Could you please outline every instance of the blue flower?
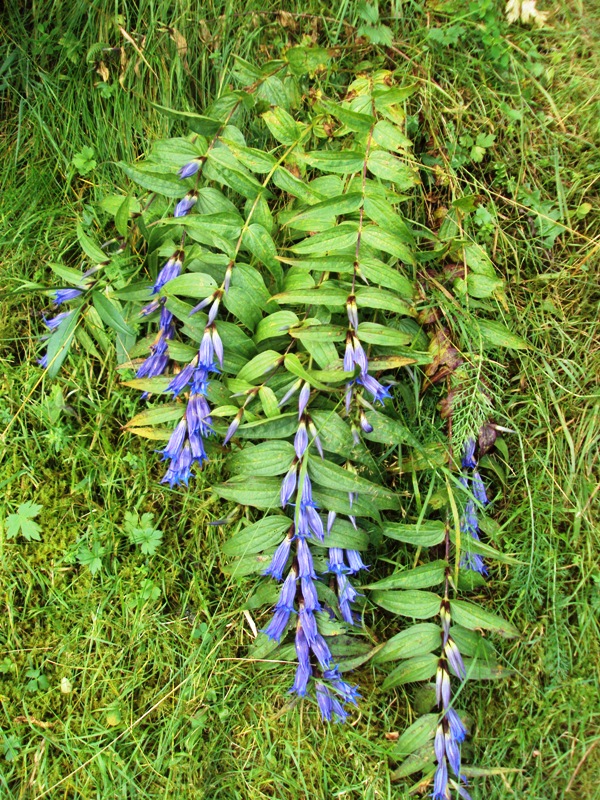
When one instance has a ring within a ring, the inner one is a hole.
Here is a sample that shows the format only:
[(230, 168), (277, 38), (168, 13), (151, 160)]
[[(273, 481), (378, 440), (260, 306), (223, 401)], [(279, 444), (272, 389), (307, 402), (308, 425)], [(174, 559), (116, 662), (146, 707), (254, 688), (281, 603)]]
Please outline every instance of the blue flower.
[(383, 404), (386, 399), (391, 397), (390, 388), (389, 386), (384, 386), (372, 376), (365, 372), (362, 372), (357, 379), (357, 383), (361, 384), (372, 396), (373, 402)]
[(331, 692), (329, 688), (320, 682), (316, 689), (317, 701), (322, 717), (327, 721), (331, 721), (333, 716), (336, 722), (345, 722), (348, 715), (339, 701)]
[(477, 463), (474, 456), (475, 448), (475, 440), (472, 436), (464, 443), (462, 462), (462, 466), (467, 469), (473, 469), (476, 467)]
[(288, 609), (282, 608), (277, 608), (271, 621), (268, 626), (263, 632), (272, 640), (279, 641), (288, 624), (291, 613)]
[(178, 202), (174, 211), (174, 217), (178, 218), (187, 215), (197, 202), (198, 196), (195, 191), (187, 194)]
[(59, 313), (54, 317), (50, 319), (44, 318), (44, 322), (47, 328), (51, 330), (55, 330), (63, 321), (67, 319), (72, 315), (73, 311), (72, 310)]
[(288, 534), (278, 547), (273, 556), (271, 563), (264, 571), (263, 575), (270, 575), (277, 580), (281, 580), (285, 566), (289, 557), (291, 547), (292, 537), (289, 532)]
[(308, 434), (305, 421), (303, 419), (299, 424), (294, 441), (294, 448), (298, 459), (301, 459), (305, 452), (308, 446)]
[(152, 288), (152, 294), (156, 294), (159, 293), (163, 286), (171, 280), (180, 274), (183, 263), (183, 251), (177, 251), (165, 264), (160, 271)]
[(74, 299), (80, 296), (83, 292), (83, 290), (72, 288), (67, 289), (61, 289), (55, 290), (54, 295), (54, 302), (58, 305), (63, 303)]
[(178, 456), (172, 460), (164, 477), (162, 478), (161, 483), (168, 483), (171, 488), (182, 483), (187, 485), (191, 474), (192, 454), (189, 444), (186, 442)]
[(202, 158), (199, 157), (189, 162), (179, 169), (178, 174), (181, 179), (185, 179), (192, 176), (197, 173), (202, 162)]
[(296, 488), (297, 478), (297, 462), (294, 461), (282, 483), (280, 497), (281, 506), (285, 508), (289, 502)]
[(299, 399), (298, 419), (300, 420), (305, 410), (307, 405), (310, 398), (311, 388), (309, 382), (304, 382), (304, 383), (300, 392)]

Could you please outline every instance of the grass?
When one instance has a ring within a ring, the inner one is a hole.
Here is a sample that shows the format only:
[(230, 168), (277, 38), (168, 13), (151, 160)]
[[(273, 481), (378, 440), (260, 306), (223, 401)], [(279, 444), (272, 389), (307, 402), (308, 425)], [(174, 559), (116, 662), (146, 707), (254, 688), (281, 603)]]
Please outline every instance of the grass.
[[(112, 365), (73, 357), (55, 382), (47, 382), (34, 360), (44, 298), (35, 287), (49, 282), (48, 262), (75, 251), (74, 220), (120, 183), (114, 161), (137, 158), (154, 139), (176, 131), (148, 102), (199, 109), (223, 87), (234, 53), (251, 60), (273, 57), (305, 36), (341, 47), (338, 73), (330, 79), (342, 86), (353, 62), (388, 63), (383, 49), (356, 42), (352, 26), (360, 24), (354, 4), (341, 3), (336, 11), (320, 3), (248, 6), (243, 16), (232, 3), (141, 2), (114, 9), (111, 4), (41, 2), (22, 13), (11, 3), (0, 20), (9, 51), (0, 69), (3, 126), (1, 155), (3, 283), (14, 291), (3, 296), (0, 415), (5, 447), (0, 464), (3, 515), (28, 499), (41, 504), (42, 542), (0, 539), (0, 618), (1, 792), (6, 798), (297, 798), (405, 798), (408, 788), (390, 783), (385, 733), (404, 730), (418, 700), (413, 690), (382, 693), (379, 676), (366, 667), (356, 674), (365, 695), (356, 721), (343, 729), (322, 727), (308, 706), (290, 707), (291, 667), (250, 663), (246, 653), (253, 634), (240, 609), (252, 581), (230, 581), (220, 571), (219, 549), (232, 527), (209, 524), (229, 515), (209, 491), (220, 475), (218, 461), (199, 477), (190, 493), (165, 491), (152, 448), (120, 432), (139, 401), (120, 385)], [(508, 283), (507, 323), (532, 345), (498, 364), (495, 404), (499, 422), (518, 432), (508, 438), (509, 458), (497, 475), (498, 544), (520, 560), (521, 566), (495, 569), (484, 595), (520, 628), (523, 638), (503, 653), (516, 675), (503, 683), (468, 685), (464, 699), (475, 720), (467, 761), (489, 771), (474, 781), (473, 798), (550, 800), (600, 797), (599, 688), (598, 458), (600, 399), (598, 392), (599, 133), (598, 9), (592, 4), (559, 7), (544, 30), (505, 26), (491, 4), (429, 9), (410, 1), (381, 12), (394, 32), (392, 58), (406, 82), (419, 82), (419, 107), (410, 121), (419, 151), (430, 159), (432, 179), (413, 209), (416, 218), (436, 227), (442, 209), (458, 196), (476, 194), (482, 210), (471, 218), (471, 233), (487, 245)], [(153, 557), (131, 547), (124, 529), (125, 512), (152, 513), (164, 540)], [(467, 139), (482, 132), (495, 134), (482, 162), (472, 161)], [(79, 176), (71, 159), (88, 146), (98, 166)], [(95, 575), (79, 561), (96, 546), (102, 566)], [(100, 44), (112, 49), (95, 70)]]

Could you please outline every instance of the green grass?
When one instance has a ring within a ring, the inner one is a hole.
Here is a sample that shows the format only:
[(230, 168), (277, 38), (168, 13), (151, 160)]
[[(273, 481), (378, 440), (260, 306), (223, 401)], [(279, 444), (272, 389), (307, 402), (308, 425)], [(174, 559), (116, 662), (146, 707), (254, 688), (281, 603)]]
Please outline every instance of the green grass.
[[(253, 581), (231, 581), (221, 573), (219, 551), (232, 526), (211, 524), (234, 511), (216, 500), (209, 489), (220, 477), (216, 460), (188, 492), (168, 491), (157, 484), (162, 471), (149, 443), (134, 440), (120, 430), (140, 401), (120, 384), (113, 365), (73, 356), (57, 381), (49, 382), (34, 362), (45, 299), (34, 286), (50, 282), (47, 262), (75, 254), (74, 220), (121, 181), (113, 162), (139, 157), (154, 139), (177, 131), (148, 101), (181, 108), (200, 108), (224, 86), (234, 53), (254, 61), (274, 57), (306, 36), (339, 47), (334, 85), (345, 85), (352, 65), (362, 60), (397, 67), (406, 83), (419, 82), (419, 105), (411, 122), (419, 151), (438, 161), (413, 215), (433, 228), (456, 196), (476, 194), (482, 208), (470, 231), (487, 245), (508, 283), (506, 321), (532, 345), (496, 366), (495, 405), (498, 422), (516, 431), (496, 483), (497, 544), (520, 559), (520, 566), (496, 568), (481, 595), (519, 626), (523, 637), (503, 653), (515, 676), (502, 683), (468, 685), (463, 695), (474, 722), (466, 760), (491, 772), (474, 780), (473, 798), (546, 800), (600, 797), (599, 625), (600, 593), (598, 504), (600, 416), (598, 381), (599, 146), (600, 12), (593, 4), (562, 6), (541, 32), (468, 17), (463, 4), (430, 9), (417, 2), (402, 3), (388, 21), (401, 56), (354, 40), (352, 26), (358, 23), (354, 4), (285, 3), (290, 16), (278, 15), (278, 4), (249, 4), (242, 15), (233, 3), (150, 2), (114, 5), (42, 1), (23, 14), (11, 3), (0, 20), (8, 51), (0, 70), (2, 134), (0, 157), (2, 284), (13, 292), (3, 294), (0, 414), (3, 450), (0, 470), (3, 516), (28, 499), (41, 504), (42, 542), (0, 539), (0, 745), (0, 793), (7, 798), (328, 798), (405, 798), (407, 786), (391, 784), (385, 734), (404, 730), (418, 700), (413, 688), (386, 694), (379, 689), (380, 676), (367, 666), (356, 672), (365, 698), (352, 726), (324, 728), (309, 705), (294, 705), (287, 693), (293, 667), (249, 662), (246, 651), (253, 638), (248, 619), (239, 611)], [(152, 557), (132, 548), (123, 528), (126, 511), (151, 512), (165, 538)], [(482, 163), (472, 162), (463, 137), (495, 134)], [(109, 74), (105, 80), (85, 57), (99, 42), (116, 49), (103, 57)], [(97, 168), (78, 176), (71, 159), (86, 146), (93, 147)], [(103, 567), (95, 576), (77, 560), (97, 542)], [(41, 670), (51, 688), (32, 691), (28, 670)], [(447, 45), (432, 41), (427, 25), (457, 34)]]

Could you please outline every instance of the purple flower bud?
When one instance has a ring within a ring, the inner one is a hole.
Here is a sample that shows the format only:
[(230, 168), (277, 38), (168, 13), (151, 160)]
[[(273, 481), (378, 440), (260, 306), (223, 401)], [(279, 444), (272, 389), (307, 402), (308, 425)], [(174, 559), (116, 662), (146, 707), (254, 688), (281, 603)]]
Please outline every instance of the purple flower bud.
[(290, 691), (291, 693), (295, 693), (302, 697), (306, 696), (308, 683), (312, 674), (312, 669), (309, 664), (299, 664), (296, 671), (294, 683)]
[(54, 330), (59, 327), (60, 324), (67, 319), (73, 314), (73, 310), (69, 311), (61, 312), (54, 317), (50, 319), (44, 318), (44, 322), (46, 326), (49, 330)]
[(212, 341), (215, 353), (221, 367), (223, 366), (223, 361), (224, 355), (223, 344), (215, 326), (211, 324), (212, 330)]
[(197, 202), (198, 197), (196, 192), (190, 192), (177, 203), (174, 213), (174, 217), (177, 218), (187, 215)]
[(350, 295), (347, 300), (346, 306), (349, 323), (353, 328), (356, 332), (358, 329), (358, 312), (356, 303), (356, 299), (354, 295)]
[(301, 624), (301, 619), (299, 616), (298, 623), (296, 630), (295, 643), (296, 654), (299, 664), (304, 667), (310, 672), (310, 653), (309, 644)]
[(297, 545), (298, 573), (301, 578), (305, 577), (315, 579), (316, 577), (314, 571), (312, 555), (309, 546), (304, 538), (297, 538)]
[(343, 368), (345, 372), (354, 372), (354, 351), (352, 342), (352, 338), (349, 333), (346, 339), (346, 344), (344, 357), (343, 362)]
[(67, 289), (59, 289), (54, 292), (54, 302), (58, 305), (76, 298), (82, 294), (82, 290), (73, 288)]
[(448, 708), (445, 715), (450, 727), (450, 731), (454, 739), (459, 743), (465, 740), (466, 734), (466, 729), (459, 716), (453, 708)]
[(182, 267), (182, 253), (178, 250), (164, 265), (158, 275), (155, 283), (152, 289), (152, 294), (157, 294), (162, 288), (168, 282), (179, 275)]
[(361, 373), (366, 373), (368, 368), (368, 360), (365, 352), (363, 347), (358, 338), (355, 336), (353, 337), (354, 357), (354, 364), (359, 367)]
[[(204, 308), (214, 301), (215, 295), (214, 293), (204, 298), (199, 304), (195, 305), (189, 313), (189, 316), (191, 316)], [(214, 320), (209, 320), (207, 323), (208, 324)]]
[(319, 634), (317, 634), (314, 641), (311, 644), (311, 649), (323, 669), (330, 669), (332, 658), (331, 653), (323, 637)]
[(449, 637), (445, 646), (444, 653), (448, 661), (450, 667), (456, 676), (463, 680), (466, 678), (466, 672), (463, 660), (459, 650), (453, 639)]
[(356, 573), (361, 570), (367, 570), (368, 568), (363, 562), (359, 551), (355, 550), (346, 550), (345, 553), (347, 561), (349, 565), (349, 573), (352, 574)]
[(294, 382), (290, 388), (279, 402), (278, 404), (280, 408), (291, 398), (300, 387), (302, 383), (302, 379), (298, 379), (298, 380)]
[(310, 397), (311, 388), (309, 382), (304, 382), (299, 397), (299, 403), (298, 420), (302, 417), (307, 405)]
[(183, 417), (173, 431), (167, 445), (163, 451), (163, 460), (168, 459), (174, 459), (178, 457), (183, 446), (187, 431), (187, 421), (185, 417)]
[(288, 535), (280, 544), (274, 554), (271, 562), (263, 574), (271, 576), (277, 580), (281, 580), (285, 566), (289, 557), (291, 546), (291, 537)]
[(295, 462), (286, 475), (282, 483), (280, 497), (281, 506), (285, 508), (289, 502), (290, 499), (296, 488), (297, 474), (297, 465)]
[(172, 392), (175, 397), (182, 392), (189, 384), (197, 364), (197, 356), (192, 361), (183, 368), (177, 375), (173, 377), (166, 390), (168, 392)]
[(301, 606), (299, 613), (299, 616), (302, 628), (305, 634), (307, 641), (311, 644), (314, 642), (318, 634), (316, 622), (313, 612)]
[[(220, 301), (220, 296), (217, 296), (209, 310), (207, 324), (212, 324), (215, 320), (218, 314), (219, 307)], [(222, 366), (222, 360), (221, 363)]]
[(292, 568), (283, 584), (278, 602), (277, 603), (276, 608), (281, 609), (285, 609), (291, 612), (294, 610), (294, 603), (296, 592), (296, 587), (297, 575), (296, 570)]
[(373, 431), (373, 427), (367, 419), (365, 412), (361, 408), (360, 417), (360, 425), (362, 430), (366, 433), (370, 433)]
[(448, 800), (450, 796), (448, 790), (448, 773), (445, 759), (438, 763), (434, 778), (434, 785), (433, 789), (432, 800)]
[(323, 523), (320, 516), (314, 507), (308, 504), (305, 509), (306, 517), (311, 530), (316, 537), (321, 541), (324, 539), (324, 532)]
[(327, 721), (331, 721), (332, 715), (332, 705), (330, 692), (326, 686), (319, 683), (316, 688), (316, 694), (318, 706), (323, 719)]
[(227, 267), (224, 280), (223, 287), (225, 293), (227, 293), (229, 289), (231, 281), (233, 269), (233, 262), (230, 262)]
[(480, 504), (485, 505), (488, 503), (488, 499), (484, 483), (478, 470), (474, 470), (472, 476), (472, 489), (474, 497)]
[(277, 608), (271, 621), (267, 627), (263, 632), (272, 640), (279, 641), (284, 632), (289, 620), (291, 612), (287, 609), (283, 608)]
[(304, 576), (301, 580), (301, 589), (305, 610), (312, 612), (321, 610), (320, 604), (319, 604), (315, 582), (310, 578)]
[(450, 703), (451, 687), (449, 674), (444, 665), (440, 663), (437, 669), (436, 676), (436, 701), (445, 709), (449, 707)]
[(196, 158), (184, 165), (178, 172), (180, 179), (185, 179), (192, 176), (197, 173), (202, 162), (202, 158)]
[(302, 458), (308, 446), (308, 435), (306, 427), (306, 423), (302, 420), (299, 425), (294, 440), (294, 448), (298, 459)]
[(445, 739), (443, 726), (440, 722), (437, 727), (434, 742), (434, 750), (436, 759), (439, 764), (444, 760), (445, 754)]
[(461, 760), (460, 749), (456, 740), (451, 735), (450, 731), (446, 731), (445, 736), (445, 750), (448, 761), (452, 770), (457, 777), (460, 777), (460, 766)]
[(477, 465), (474, 455), (476, 442), (474, 438), (470, 438), (465, 442), (464, 446), (462, 462), (462, 467), (469, 469), (474, 469)]
[(335, 521), (337, 515), (335, 511), (330, 511), (328, 512), (327, 523), (327, 533), (329, 534)]
[(161, 308), (161, 299), (155, 299), (141, 309), (140, 314), (142, 316), (147, 316)]
[(227, 445), (230, 440), (235, 434), (240, 424), (241, 420), (241, 416), (239, 412), (230, 424), (226, 433), (223, 443), (223, 445)]
[(316, 427), (313, 422), (309, 418), (308, 428), (311, 436), (319, 454), (322, 459), (324, 459), (324, 453), (320, 438), (318, 435)]
[(198, 355), (199, 359), (199, 364), (206, 369), (211, 369), (214, 362), (214, 347), (211, 332), (211, 326), (206, 326), (200, 346)]

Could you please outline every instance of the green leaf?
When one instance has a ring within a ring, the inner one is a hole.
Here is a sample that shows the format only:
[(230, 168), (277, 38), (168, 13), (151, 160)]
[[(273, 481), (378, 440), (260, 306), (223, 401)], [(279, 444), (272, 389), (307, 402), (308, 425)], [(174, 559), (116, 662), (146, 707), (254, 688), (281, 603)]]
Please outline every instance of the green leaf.
[(291, 443), (284, 441), (274, 441), (255, 445), (247, 445), (241, 450), (229, 457), (228, 464), (232, 474), (241, 474), (249, 476), (274, 476), (283, 474), (289, 470), (295, 455), (294, 448)]
[(387, 676), (383, 683), (382, 688), (385, 691), (398, 686), (416, 682), (429, 680), (436, 672), (439, 659), (438, 655), (430, 654), (412, 657), (405, 660)]
[(368, 159), (368, 168), (371, 173), (387, 181), (393, 182), (401, 191), (406, 191), (410, 189), (419, 182), (418, 176), (415, 170), (390, 153), (385, 152), (381, 150), (376, 150), (371, 152)]
[(295, 213), (292, 217), (286, 219), (284, 224), (288, 227), (298, 230), (307, 231), (323, 231), (325, 227), (319, 227), (324, 220), (328, 229), (336, 224), (329, 221), (338, 216), (356, 212), (362, 204), (363, 199), (361, 194), (356, 192), (337, 196), (315, 204), (309, 208)]
[(162, 542), (163, 532), (155, 527), (153, 522), (154, 516), (152, 513), (144, 513), (141, 517), (135, 512), (125, 512), (124, 529), (127, 534), (132, 545), (140, 546), (142, 553), (146, 555), (154, 555)]
[(87, 566), (93, 576), (102, 569), (102, 558), (106, 553), (106, 548), (97, 540), (95, 540), (90, 549), (82, 546), (79, 550), (76, 557), (78, 562), (81, 566)]
[(130, 214), (130, 197), (128, 196), (124, 198), (115, 215), (115, 226), (119, 234), (124, 237), (127, 237), (128, 233), (128, 226)]
[(295, 253), (300, 254), (325, 253), (337, 250), (341, 250), (356, 246), (358, 235), (357, 223), (353, 222), (342, 222), (340, 224), (320, 233), (310, 236), (295, 244), (290, 249)]
[(323, 48), (316, 46), (297, 46), (289, 49), (285, 52), (285, 57), (289, 64), (292, 73), (297, 76), (309, 75), (313, 76), (318, 71), (325, 69), (329, 63), (330, 57), (328, 51)]
[(470, 630), (475, 630), (480, 628), (492, 631), (506, 638), (514, 638), (520, 635), (518, 630), (513, 624), (490, 612), (470, 602), (461, 600), (454, 600), (450, 602), (451, 608), (451, 616), (453, 621)]
[(237, 376), (238, 379), (250, 383), (254, 383), (257, 379), (261, 378), (278, 366), (282, 361), (282, 356), (277, 352), (273, 350), (268, 350), (259, 354), (246, 363)]
[(253, 172), (264, 174), (268, 173), (275, 168), (277, 162), (275, 158), (265, 151), (254, 148), (243, 146), (226, 138), (221, 139), (239, 162), (245, 167)]
[(255, 439), (276, 439), (287, 438), (294, 435), (297, 429), (297, 412), (282, 414), (276, 418), (265, 420), (260, 420), (244, 424), (239, 427), (236, 435), (240, 438)]
[(337, 119), (347, 128), (351, 131), (359, 133), (368, 133), (375, 122), (375, 118), (368, 114), (360, 113), (353, 111), (338, 103), (331, 102), (326, 100), (321, 100), (320, 105), (326, 112)]
[(485, 663), (479, 659), (464, 658), (463, 660), (467, 674), (466, 676), (468, 680), (496, 680), (503, 679), (515, 674), (515, 670), (504, 667), (496, 663)]
[(273, 181), (274, 185), (291, 195), (306, 203), (313, 203), (318, 202), (324, 199), (322, 195), (312, 189), (303, 181), (295, 176), (283, 167), (278, 167), (273, 176)]
[(239, 557), (261, 552), (275, 547), (282, 541), (284, 533), (289, 530), (292, 523), (290, 518), (278, 515), (264, 517), (255, 523), (244, 527), (231, 537), (222, 547), (222, 552), (229, 557)]
[(265, 112), (261, 115), (274, 138), (282, 144), (287, 145), (293, 145), (300, 139), (302, 130), (301, 126), (283, 108), (279, 107)]
[(179, 295), (196, 299), (205, 298), (213, 294), (217, 288), (217, 284), (214, 278), (210, 275), (198, 272), (190, 272), (173, 278), (165, 284), (161, 291), (161, 295), (169, 297)]
[(401, 571), (394, 574), (377, 582), (363, 587), (373, 590), (404, 589), (413, 589), (428, 588), (442, 583), (444, 579), (446, 569), (448, 565), (446, 561), (438, 560), (414, 568)]
[(175, 420), (179, 421), (183, 416), (185, 412), (185, 408), (183, 404), (179, 403), (165, 403), (152, 408), (148, 408), (137, 414), (126, 423), (126, 428), (130, 428), (146, 426), (151, 426), (166, 422)]
[(375, 591), (371, 596), (372, 601), (389, 611), (393, 613), (418, 619), (427, 619), (439, 614), (441, 598), (432, 592), (417, 590), (408, 590), (404, 591)]
[(41, 526), (35, 520), (44, 506), (28, 501), (27, 501), (19, 506), (16, 513), (9, 514), (6, 519), (6, 538), (9, 539), (15, 538), (20, 532), (27, 541), (35, 540), (40, 541)]
[(346, 458), (350, 457), (355, 461), (369, 464), (372, 460), (366, 447), (361, 443), (355, 444), (349, 425), (335, 412), (311, 408), (311, 415), (316, 427), (325, 451), (337, 454)]
[(110, 260), (106, 253), (87, 235), (83, 229), (82, 225), (78, 222), (76, 227), (78, 240), (82, 249), (94, 265), (102, 264)]
[[(480, 540), (476, 540), (471, 537), (467, 538), (461, 536), (461, 550), (479, 554), (486, 558), (490, 558), (499, 562), (516, 565), (522, 563), (518, 560), (501, 552)], [(456, 536), (455, 532), (451, 527), (450, 532), (450, 539), (456, 546)]]
[(489, 345), (496, 347), (504, 347), (512, 349), (525, 349), (529, 348), (528, 343), (520, 336), (510, 331), (503, 323), (496, 321), (476, 318), (483, 340)]
[(504, 284), (503, 280), (498, 278), (491, 278), (481, 274), (469, 273), (467, 277), (467, 290), (470, 296), (479, 299), (484, 299), (492, 297), (494, 293), (503, 288)]
[(220, 497), (244, 505), (266, 509), (277, 508), (280, 504), (279, 493), (280, 495), (281, 482), (278, 478), (256, 477), (250, 482), (246, 476), (231, 479), (225, 483), (215, 486), (214, 490)]
[(207, 158), (207, 169), (205, 169), (205, 177), (219, 181), (245, 197), (252, 199), (266, 190), (262, 186), (255, 178), (243, 171), (241, 164), (237, 169), (232, 162), (236, 163), (234, 158), (227, 158), (223, 148), (214, 148), (208, 151)]
[(415, 292), (414, 284), (403, 275), (399, 273), (396, 267), (388, 265), (378, 259), (361, 257), (359, 268), (361, 274), (370, 282), (390, 289), (401, 296), (409, 300), (413, 299)]
[(411, 249), (406, 243), (402, 237), (396, 233), (385, 230), (374, 225), (369, 225), (364, 227), (362, 234), (361, 241), (376, 249), (390, 254), (397, 258), (406, 264), (411, 265), (415, 264), (415, 258)]
[(46, 351), (48, 367), (47, 372), (51, 379), (57, 375), (69, 351), (79, 319), (79, 310), (73, 310), (68, 317), (66, 317), (52, 333), (49, 338)]
[(171, 198), (181, 198), (185, 193), (185, 188), (178, 177), (172, 174), (154, 172), (147, 169), (141, 169), (122, 162), (118, 162), (118, 166), (130, 179), (143, 188)]
[(276, 280), (281, 282), (283, 274), (281, 266), (276, 258), (277, 254), (277, 249), (275, 243), (266, 229), (261, 225), (257, 223), (253, 223), (244, 229), (242, 242), (244, 247), (252, 253), (257, 258), (259, 262), (265, 265)]
[(295, 313), (286, 310), (282, 310), (261, 319), (257, 326), (254, 337), (254, 341), (258, 344), (262, 341), (272, 338), (276, 338), (288, 334), (289, 328), (299, 324), (299, 319)]
[(93, 291), (91, 296), (95, 308), (103, 322), (117, 332), (123, 335), (135, 335), (135, 331), (126, 323), (120, 311), (115, 304), (100, 292)]
[[(364, 342), (395, 348), (409, 344), (412, 340), (412, 335), (377, 323), (363, 322), (359, 324), (358, 333), (359, 339)], [(375, 289), (371, 292), (382, 292), (378, 289)]]
[(439, 714), (425, 714), (417, 719), (414, 723), (405, 730), (393, 747), (390, 754), (395, 758), (403, 758), (411, 754), (425, 745), (434, 738), (435, 733), (439, 720)]
[(357, 493), (377, 500), (378, 508), (397, 508), (399, 503), (396, 493), (371, 482), (329, 461), (314, 457), (309, 460), (308, 470), (310, 478), (317, 484), (328, 488)]
[(386, 522), (382, 528), (384, 535), (395, 540), (419, 546), (430, 547), (439, 544), (444, 540), (445, 534), (445, 527), (443, 521), (423, 520), (420, 525)]
[(284, 362), (285, 368), (294, 375), (308, 382), (315, 388), (321, 391), (327, 391), (327, 387), (323, 384), (314, 378), (314, 376), (303, 367), (297, 355), (293, 353), (288, 353), (285, 357)]
[(349, 522), (338, 517), (334, 522), (330, 532), (325, 534), (323, 542), (315, 541), (317, 547), (331, 548), (335, 547), (345, 549), (349, 549), (362, 551), (367, 549), (369, 545), (369, 536), (367, 532), (360, 528), (356, 528)]
[(358, 150), (344, 150), (340, 151), (313, 151), (298, 155), (299, 160), (323, 172), (329, 173), (342, 174), (357, 172), (361, 171), (364, 163), (365, 153)]
[(439, 649), (441, 641), (441, 630), (439, 626), (433, 623), (419, 623), (402, 631), (389, 639), (373, 657), (374, 664), (425, 655)]
[(369, 411), (366, 415), (369, 422), (373, 428), (373, 432), (364, 435), (368, 441), (372, 441), (390, 445), (397, 445), (401, 443), (405, 443), (416, 449), (421, 450), (420, 443), (408, 428), (397, 421), (377, 411)]
[(386, 149), (391, 151), (402, 150), (406, 150), (414, 145), (411, 140), (404, 135), (396, 125), (386, 120), (380, 120), (375, 126), (373, 130), (373, 141), (377, 144)]

